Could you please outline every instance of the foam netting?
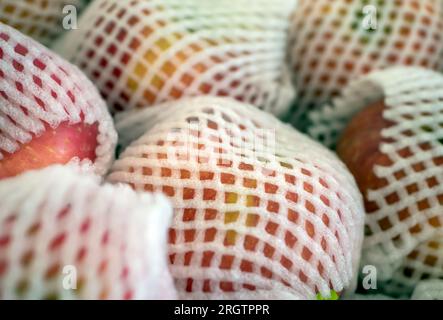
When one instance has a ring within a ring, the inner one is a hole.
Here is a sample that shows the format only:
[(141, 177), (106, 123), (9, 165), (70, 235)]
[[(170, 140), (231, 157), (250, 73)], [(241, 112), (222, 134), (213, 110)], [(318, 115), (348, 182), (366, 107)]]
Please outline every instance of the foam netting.
[(289, 16), (295, 6), (296, 0), (239, 0), (235, 1), (225, 0), (202, 1), (198, 0), (135, 0), (131, 1), (109, 0), (96, 0), (87, 9), (79, 22), (79, 29), (70, 32), (56, 45), (56, 50), (80, 67), (98, 86), (113, 112), (149, 106), (187, 96), (209, 95), (230, 96), (257, 106), (278, 115), (287, 111), (295, 95), (290, 79), (286, 58), (287, 33), (289, 26)]
[(317, 292), (328, 298), (332, 289), (339, 292), (352, 285), (359, 259), (364, 215), (361, 196), (351, 175), (333, 153), (289, 126), (282, 123), (271, 115), (229, 98), (196, 97), (133, 112), (118, 124), (125, 141), (144, 133), (121, 154), (108, 177), (108, 181), (128, 183), (136, 190), (163, 192), (172, 199), (175, 211), (169, 239), (170, 267), (180, 297), (188, 299), (240, 298), (245, 299), (315, 299)]
[[(406, 257), (421, 243), (432, 239), (442, 228), (443, 181), (441, 173), (441, 167), (443, 163), (443, 76), (435, 72), (419, 68), (395, 67), (395, 68), (374, 72), (356, 81), (345, 88), (342, 95), (335, 100), (335, 104), (324, 109), (323, 119), (329, 119), (330, 125), (323, 122), (317, 122), (319, 131), (329, 132), (331, 137), (338, 135), (353, 115), (363, 108), (375, 102), (384, 101), (383, 119), (390, 124), (381, 131), (382, 141), (378, 149), (387, 160), (384, 165), (374, 165), (373, 175), (382, 182), (376, 189), (368, 190), (365, 198), (375, 205), (375, 210), (366, 216), (366, 228), (367, 234), (365, 238), (362, 263), (378, 266), (378, 276), (380, 280), (389, 280), (402, 265)], [(410, 281), (416, 281), (414, 276)]]
[(50, 45), (55, 39), (65, 31), (63, 28), (63, 19), (68, 16), (68, 11), (64, 12), (64, 8), (71, 9), (68, 5), (75, 6), (77, 15), (78, 16), (89, 0), (0, 0), (0, 22), (7, 24), (34, 38), (38, 41), (46, 45)]
[(95, 165), (96, 173), (105, 174), (114, 158), (114, 151), (117, 140), (117, 134), (106, 104), (95, 87), (78, 68), (72, 65), (27, 36), (8, 26), (0, 23), (0, 161), (8, 154), (19, 150), (23, 144), (30, 142), (34, 137), (42, 134), (48, 126), (55, 129), (62, 123), (75, 124), (79, 123), (92, 124), (98, 123), (98, 132)]
[(443, 245), (443, 236), (440, 234), (427, 241), (419, 244), (403, 261), (400, 268), (394, 274), (385, 286), (384, 291), (393, 295), (409, 297), (412, 292), (412, 299), (443, 299), (443, 257), (442, 253)]
[(412, 299), (417, 300), (443, 300), (443, 281), (439, 281), (433, 280), (434, 281), (424, 280), (426, 281), (421, 281), (416, 287), (413, 293), (412, 298)]
[(172, 279), (167, 269), (167, 232), (172, 216), (172, 209), (168, 200), (162, 195), (135, 192), (127, 186), (100, 185), (98, 177), (82, 172), (75, 167), (55, 165), (38, 171), (30, 171), (17, 177), (0, 181), (0, 259), (0, 298), (5, 299), (171, 299), (177, 297)]
[(419, 66), (443, 71), (443, 1), (439, 0), (318, 0), (299, 0), (296, 11), (292, 18), (290, 33), (290, 57), (294, 83), (298, 91), (298, 100), (292, 112), (291, 122), (306, 131), (309, 122), (305, 120), (310, 112), (314, 112), (325, 103), (330, 103), (332, 98), (338, 95), (343, 87), (357, 77), (371, 71), (396, 65)]

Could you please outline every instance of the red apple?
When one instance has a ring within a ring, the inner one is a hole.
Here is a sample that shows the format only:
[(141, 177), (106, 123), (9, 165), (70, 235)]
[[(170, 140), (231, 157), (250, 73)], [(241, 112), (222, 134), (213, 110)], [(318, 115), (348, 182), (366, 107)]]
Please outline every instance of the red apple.
[[(381, 143), (389, 143), (393, 140), (382, 137), (382, 130), (390, 127), (394, 124), (382, 115), (386, 107), (384, 101), (379, 101), (365, 108), (352, 118), (343, 132), (337, 146), (337, 153), (354, 176), (364, 197), (367, 215), (375, 212), (384, 211), (388, 217), (376, 221), (382, 231), (390, 232), (388, 230), (397, 227), (390, 222), (389, 215), (398, 215), (399, 221), (407, 219), (412, 215), (420, 214), (429, 208), (429, 203), (424, 199), (417, 199), (417, 211), (412, 212), (407, 208), (403, 208), (397, 212), (392, 210), (392, 205), (403, 200), (394, 192), (386, 199), (390, 207), (384, 208), (369, 200), (367, 196), (370, 191), (376, 192), (389, 184), (388, 179), (376, 175), (373, 167), (378, 166), (387, 167), (393, 165), (393, 161), (380, 149)], [(410, 148), (406, 147), (398, 151), (398, 155), (404, 159), (412, 156)], [(420, 189), (412, 180), (407, 188), (408, 194), (412, 196)], [(429, 224), (435, 227), (441, 227), (442, 223), (438, 217), (433, 217), (428, 220)], [(413, 234), (420, 233), (422, 228), (418, 222), (408, 229)], [(419, 143), (422, 152), (428, 152), (431, 148), (429, 142)], [(433, 160), (436, 166), (443, 165), (443, 157), (436, 156)], [(428, 187), (432, 189), (438, 182), (432, 176), (428, 181)], [(413, 163), (412, 168), (419, 172), (424, 163)], [(394, 191), (399, 190), (405, 187), (401, 182), (395, 184)], [(399, 171), (396, 177), (400, 181), (405, 175), (404, 171)], [(443, 205), (443, 195), (439, 195), (438, 200)], [(373, 230), (367, 229), (368, 235), (372, 234)], [(407, 135), (411, 136), (414, 132), (410, 131)], [(392, 240), (399, 235), (395, 234)]]
[[(377, 271), (377, 282), (380, 289), (386, 294), (405, 296), (411, 295), (413, 284), (419, 280), (421, 270), (426, 278), (439, 273), (423, 267), (422, 261), (426, 258), (427, 242), (433, 242), (435, 237), (443, 231), (443, 217), (442, 213), (443, 199), (441, 172), (443, 161), (443, 139), (442, 122), (443, 98), (440, 88), (443, 82), (441, 74), (428, 69), (412, 67), (394, 67), (377, 71), (358, 79), (344, 88), (341, 95), (330, 105), (325, 106), (321, 117), (317, 118), (317, 130), (328, 135), (329, 143), (337, 145), (336, 152), (354, 176), (364, 199), (366, 215), (365, 220), (365, 237), (363, 246), (361, 263), (364, 273), (371, 272), (366, 266), (375, 267)], [(432, 253), (428, 250), (430, 263), (436, 263)], [(416, 265), (420, 270), (412, 271)]]
[(169, 233), (171, 270), (182, 298), (272, 298), (295, 297), (314, 300), (318, 292), (327, 298), (332, 289), (339, 293), (348, 285), (354, 273), (358, 259), (364, 215), (360, 195), (351, 176), (342, 163), (328, 150), (273, 117), (248, 105), (224, 98), (199, 97), (159, 106), (134, 113), (135, 122), (147, 119), (144, 135), (132, 143), (115, 163), (108, 178), (110, 182), (129, 183), (135, 190), (162, 192), (171, 198), (175, 208), (175, 217)]
[(34, 138), (28, 143), (21, 146), (17, 152), (11, 154), (7, 154), (0, 162), (0, 179), (17, 175), (27, 170), (38, 169), (54, 164), (66, 164), (74, 158), (81, 160), (88, 159), (92, 161), (96, 160), (96, 155), (98, 128), (98, 124), (90, 125), (82, 123), (71, 125), (67, 123), (62, 123), (55, 130), (48, 126), (42, 135)]
[[(442, 148), (438, 135), (431, 136), (433, 124), (438, 124), (437, 116), (441, 107), (434, 103), (432, 112), (416, 112), (421, 105), (414, 105), (415, 111), (410, 114), (399, 113), (398, 120), (392, 115), (388, 118), (386, 113), (389, 108), (384, 101), (379, 101), (364, 108), (352, 118), (342, 133), (337, 146), (337, 153), (353, 174), (363, 195), (367, 214), (366, 221), (366, 244), (363, 251), (364, 260), (368, 264), (380, 266), (380, 270), (384, 270), (380, 282), (383, 292), (396, 297), (408, 297), (419, 280), (439, 278), (443, 270), (438, 262), (438, 250), (441, 250), (441, 238), (435, 236), (443, 226), (441, 208), (443, 204), (443, 196), (438, 174), (433, 176), (429, 173), (443, 165)], [(396, 146), (404, 139), (413, 139), (415, 135), (421, 135), (416, 141), (412, 140), (400, 148), (394, 148), (392, 152), (383, 151), (382, 146)], [(397, 133), (397, 137), (382, 133), (388, 128)], [(387, 169), (391, 174), (378, 173), (375, 167)], [(394, 108), (407, 108), (407, 106), (399, 105)], [(391, 169), (393, 165), (397, 165), (395, 171)], [(417, 158), (417, 151), (423, 154)], [(394, 130), (401, 126), (401, 131)], [(425, 139), (421, 133), (428, 135)]]
[[(166, 0), (138, 0), (127, 2), (112, 0), (106, 2), (94, 1), (85, 11), (79, 22), (79, 29), (67, 33), (58, 44), (56, 50), (83, 70), (98, 86), (113, 113), (138, 108), (144, 108), (183, 97), (206, 95), (227, 96), (256, 105), (277, 115), (285, 114), (292, 102), (294, 93), (286, 64), (286, 33), (289, 26), (289, 17), (296, 0), (263, 0), (228, 2), (208, 2), (197, 0), (183, 2)], [(189, 8), (193, 8), (192, 16), (188, 14)]]
[[(86, 0), (52, 0), (48, 1), (36, 0), (22, 0), (18, 1), (14, 0), (0, 0), (0, 22), (8, 25), (31, 37), (47, 46), (51, 45), (54, 40), (64, 32), (62, 21), (65, 17), (70, 18), (77, 18), (86, 4)], [(64, 12), (64, 8), (71, 9), (67, 5), (72, 5), (76, 7), (75, 17), (72, 10)], [(72, 19), (66, 19), (68, 20), (72, 22)]]
[(392, 164), (387, 156), (380, 151), (380, 145), (384, 140), (381, 134), (382, 129), (387, 128), (392, 124), (383, 118), (383, 113), (385, 106), (384, 101), (378, 101), (365, 108), (354, 117), (349, 123), (343, 132), (337, 146), (337, 152), (340, 157), (345, 163), (354, 176), (359, 187), (364, 195), (369, 189), (376, 189), (382, 187), (385, 183), (376, 177), (373, 171), (375, 165), (387, 166)]
[(2, 83), (0, 90), (0, 179), (17, 175), (27, 170), (42, 168), (52, 164), (65, 164), (75, 158), (79, 160), (93, 163), (97, 173), (104, 174), (112, 161), (116, 142), (116, 134), (111, 117), (103, 100), (94, 86), (78, 69), (36, 42), (13, 29), (0, 23), (0, 59), (1, 63), (0, 76)]
[(172, 209), (166, 198), (158, 195), (138, 194), (126, 186), (100, 185), (96, 176), (83, 172), (75, 166), (54, 165), (40, 170), (26, 172), (18, 177), (0, 180), (0, 299), (118, 299), (175, 299), (175, 290), (167, 266), (167, 231), (172, 214)]
[(340, 94), (341, 90), (351, 81), (371, 71), (396, 66), (410, 66), (423, 67), (439, 71), (443, 71), (443, 39), (442, 35), (443, 25), (442, 5), (440, 1), (425, 0), (377, 1), (345, 0), (300, 0), (291, 21), (289, 53), (289, 57), (293, 72), (293, 80), (298, 92), (298, 101), (293, 110), (292, 122), (303, 129), (310, 125), (306, 120), (308, 114), (319, 109), (326, 103), (330, 103), (333, 98)]

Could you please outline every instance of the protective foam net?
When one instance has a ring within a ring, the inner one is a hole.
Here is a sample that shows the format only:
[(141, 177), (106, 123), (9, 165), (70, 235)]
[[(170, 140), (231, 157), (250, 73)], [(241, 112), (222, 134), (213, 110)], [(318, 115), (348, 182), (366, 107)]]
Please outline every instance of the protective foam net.
[(68, 11), (64, 12), (64, 8), (69, 5), (75, 6), (78, 15), (89, 0), (0, 0), (0, 22), (7, 24), (34, 38), (38, 41), (46, 45), (50, 45), (59, 35), (63, 33), (63, 19), (67, 17)]
[[(443, 237), (439, 235), (429, 240), (422, 243), (415, 248), (403, 261), (400, 268), (395, 273), (392, 279), (386, 285), (385, 291), (393, 295), (408, 296), (413, 292), (412, 299), (425, 298), (436, 298), (443, 299), (443, 288), (442, 284), (443, 276), (443, 256), (442, 252), (443, 246)], [(439, 291), (439, 297), (435, 296), (436, 290)], [(424, 289), (429, 287), (429, 290)], [(429, 296), (425, 297), (427, 293)]]
[(443, 71), (443, 0), (437, 0), (326, 0), (299, 0), (296, 11), (292, 19), (290, 35), (290, 56), (292, 69), (294, 73), (293, 79), (298, 91), (298, 100), (290, 120), (298, 127), (307, 129), (307, 115), (339, 94), (342, 88), (353, 79), (370, 71), (395, 65), (420, 66)]
[(428, 300), (432, 299), (439, 300), (443, 300), (443, 281), (429, 280), (424, 280), (426, 281), (421, 281), (416, 287), (413, 293), (412, 298), (412, 299), (419, 300)]
[(57, 51), (80, 67), (98, 86), (113, 112), (145, 107), (186, 96), (205, 95), (231, 96), (279, 115), (287, 110), (294, 96), (286, 60), (287, 33), (289, 26), (289, 15), (294, 7), (295, 0), (236, 0), (207, 1), (193, 0), (137, 0), (131, 1), (109, 0), (96, 0), (86, 10), (79, 23), (79, 29), (68, 33), (56, 47)]
[[(330, 126), (319, 122), (318, 129), (336, 135), (357, 111), (377, 101), (384, 101), (385, 107), (381, 115), (388, 125), (381, 132), (381, 143), (371, 155), (374, 165), (368, 175), (373, 176), (373, 188), (368, 190), (365, 195), (367, 213), (366, 220), (366, 233), (362, 263), (376, 265), (379, 279), (383, 281), (389, 280), (402, 265), (405, 258), (423, 242), (431, 240), (442, 228), (443, 180), (441, 169), (443, 162), (443, 76), (432, 71), (418, 68), (399, 67), (372, 73), (364, 77), (345, 88), (342, 95), (335, 100), (335, 104), (324, 109), (323, 118), (330, 118)], [(371, 133), (361, 141), (361, 152), (365, 152), (365, 143)], [(411, 276), (410, 283), (417, 281), (416, 276)]]
[(76, 124), (81, 123), (90, 125), (98, 124), (98, 130), (95, 166), (97, 173), (104, 174), (112, 162), (117, 138), (112, 119), (102, 98), (94, 86), (77, 68), (53, 53), (35, 41), (12, 28), (0, 23), (0, 161), (7, 155), (19, 150), (23, 144), (29, 143), (33, 138), (45, 132), (49, 127), (55, 129), (62, 123)]
[(14, 178), (3, 180), (0, 184), (0, 299), (170, 299), (176, 297), (171, 276), (167, 271), (167, 232), (172, 214), (172, 208), (164, 195), (138, 194), (126, 186), (100, 186), (97, 177), (84, 175), (73, 167), (52, 166), (42, 170), (29, 172)]
[(118, 125), (126, 142), (145, 132), (124, 151), (114, 165), (108, 181), (129, 183), (136, 190), (163, 192), (172, 199), (175, 213), (169, 236), (170, 268), (181, 298), (238, 298), (247, 299), (292, 298), (315, 299), (317, 292), (328, 298), (332, 289), (339, 292), (351, 284), (358, 262), (363, 231), (363, 209), (361, 197), (353, 179), (342, 163), (328, 150), (270, 115), (255, 108), (228, 98), (197, 97), (132, 112)]

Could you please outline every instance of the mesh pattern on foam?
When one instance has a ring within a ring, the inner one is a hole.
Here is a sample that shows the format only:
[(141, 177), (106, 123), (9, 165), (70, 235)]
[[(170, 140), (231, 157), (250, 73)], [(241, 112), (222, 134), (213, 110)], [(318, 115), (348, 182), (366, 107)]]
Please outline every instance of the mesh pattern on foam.
[(412, 298), (412, 299), (419, 300), (431, 300), (429, 299), (438, 300), (443, 300), (443, 281), (429, 280), (431, 281), (421, 281), (416, 287), (413, 293)]
[[(314, 298), (317, 292), (328, 298), (331, 289), (338, 291), (349, 285), (357, 267), (362, 237), (363, 213), (361, 198), (353, 179), (344, 166), (331, 152), (273, 117), (252, 107), (227, 98), (199, 97), (166, 104), (127, 115), (118, 125), (126, 142), (146, 132), (124, 151), (114, 165), (108, 180), (127, 183), (137, 190), (165, 192), (172, 200), (175, 208), (175, 215), (170, 233), (170, 268), (181, 298)], [(273, 134), (266, 138), (267, 129)]]
[(68, 33), (55, 49), (79, 66), (98, 86), (113, 112), (148, 106), (186, 96), (210, 95), (229, 96), (245, 101), (277, 114), (282, 114), (288, 109), (294, 95), (286, 62), (287, 31), (289, 27), (289, 15), (295, 4), (295, 0), (283, 0), (269, 1), (265, 0), (211, 1), (189, 0), (140, 0), (130, 1), (108, 0), (97, 0), (88, 7), (79, 23), (79, 30)]
[(402, 263), (400, 268), (396, 271), (385, 287), (385, 291), (395, 295), (401, 295), (408, 296), (414, 290), (412, 298), (425, 298), (425, 287), (430, 288), (427, 299), (433, 298), (435, 289), (440, 287), (440, 298), (443, 298), (443, 293), (441, 285), (443, 278), (443, 257), (442, 253), (443, 245), (443, 237), (439, 235), (420, 244), (409, 253)]
[[(399, 1), (357, 0), (315, 0), (299, 0), (297, 9), (292, 19), (290, 34), (290, 56), (292, 69), (294, 73), (294, 82), (298, 90), (298, 101), (293, 111), (292, 120), (295, 125), (306, 128), (306, 112), (314, 111), (323, 104), (331, 101), (350, 80), (370, 71), (395, 65), (420, 66), (443, 71), (443, 40), (441, 30), (443, 30), (443, 0), (403, 0)], [(363, 12), (364, 5), (374, 5), (377, 10), (377, 30), (365, 29), (366, 16)]]
[[(441, 171), (443, 160), (443, 85), (443, 76), (432, 71), (418, 68), (408, 68), (400, 67), (372, 73), (345, 88), (342, 95), (335, 100), (335, 104), (324, 109), (323, 119), (329, 119), (331, 125), (327, 126), (325, 122), (317, 123), (319, 131), (328, 132), (330, 137), (336, 136), (343, 128), (348, 120), (360, 109), (384, 98), (386, 108), (382, 115), (391, 125), (382, 131), (383, 141), (378, 149), (387, 159), (386, 165), (374, 167), (375, 176), (383, 182), (378, 189), (368, 191), (366, 199), (376, 205), (374, 211), (366, 215), (366, 229), (367, 233), (364, 244), (363, 263), (377, 265), (379, 270), (378, 275), (383, 280), (389, 279), (401, 265), (403, 259), (422, 242), (430, 239), (442, 227), (443, 182)], [(336, 142), (331, 138), (330, 143)]]
[(99, 135), (97, 139), (98, 143), (94, 164), (98, 173), (104, 174), (107, 170), (114, 157), (114, 150), (117, 138), (112, 119), (103, 100), (92, 83), (76, 68), (33, 40), (10, 27), (0, 23), (0, 79), (1, 83), (0, 92), (0, 161), (4, 156), (4, 152), (13, 153), (19, 149), (20, 145), (31, 141), (33, 137), (42, 133), (45, 129), (45, 122), (55, 129), (61, 122), (92, 124), (98, 122)]
[(63, 32), (62, 24), (62, 20), (64, 16), (63, 9), (66, 5), (74, 5), (79, 13), (85, 5), (86, 0), (0, 0), (0, 22), (7, 24), (16, 29), (32, 37), (38, 41), (46, 45), (51, 44), (53, 40)]
[[(175, 298), (175, 291), (171, 277), (167, 271), (167, 232), (172, 214), (172, 210), (166, 198), (160, 195), (138, 194), (126, 186), (100, 186), (96, 177), (78, 174), (82, 171), (69, 167), (53, 166), (42, 170), (29, 172), (14, 178), (0, 181), (0, 258), (0, 298), (5, 299), (145, 299)], [(77, 290), (66, 290), (63, 286), (67, 273), (63, 273), (65, 266), (74, 266), (77, 271), (76, 282)]]

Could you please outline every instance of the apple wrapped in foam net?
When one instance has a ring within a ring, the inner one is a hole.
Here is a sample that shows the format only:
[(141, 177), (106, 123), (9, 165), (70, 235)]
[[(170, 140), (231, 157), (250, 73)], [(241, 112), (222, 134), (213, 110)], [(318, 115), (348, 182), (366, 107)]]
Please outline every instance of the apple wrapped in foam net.
[(250, 103), (277, 115), (282, 115), (287, 111), (294, 97), (294, 90), (291, 84), (286, 58), (287, 34), (289, 27), (289, 16), (295, 6), (295, 0), (263, 0), (211, 1), (189, 0), (141, 0), (131, 1), (109, 0), (97, 0), (92, 3), (79, 21), (79, 29), (67, 33), (57, 46), (57, 51), (81, 68), (98, 86), (113, 113), (120, 111), (146, 107), (187, 96), (213, 95), (228, 96)]
[(359, 259), (364, 214), (360, 195), (352, 177), (341, 162), (330, 151), (266, 113), (231, 99), (211, 97), (199, 97), (186, 99), (127, 114), (117, 124), (123, 139), (122, 144), (136, 138), (119, 157), (107, 179), (112, 182), (127, 183), (137, 190), (163, 192), (172, 200), (175, 212), (169, 236), (170, 267), (180, 298), (262, 298), (291, 298), (314, 299), (319, 292), (324, 297), (329, 297), (332, 289), (339, 293), (353, 284)]
[(175, 291), (167, 264), (167, 233), (172, 214), (170, 203), (163, 195), (138, 194), (126, 186), (99, 185), (99, 177), (73, 166), (56, 165), (40, 170), (30, 171), (19, 176), (0, 181), (0, 299), (171, 299), (175, 297)]
[[(374, 1), (350, 0), (299, 0), (296, 11), (291, 20), (289, 54), (294, 83), (298, 91), (298, 100), (292, 111), (291, 121), (294, 125), (305, 130), (310, 130), (309, 116), (316, 113), (326, 103), (330, 103), (348, 83), (369, 72), (394, 66), (414, 66), (443, 71), (443, 4), (442, 0), (408, 0), (392, 1), (388, 0)], [(315, 134), (314, 138), (324, 138)]]
[(114, 151), (117, 138), (112, 119), (105, 103), (92, 83), (75, 67), (35, 41), (12, 28), (0, 23), (0, 113), (0, 179), (18, 174), (29, 169), (36, 169), (57, 163), (68, 163), (73, 159), (93, 163), (95, 169), (98, 174), (105, 174), (114, 158)]
[(63, 27), (63, 22), (64, 18), (68, 22), (67, 26), (72, 26), (73, 19), (76, 19), (87, 4), (89, 0), (0, 0), (0, 22), (1, 22), (19, 30), (24, 33), (47, 46), (51, 45), (57, 37), (66, 31)]
[[(397, 67), (372, 73), (361, 78), (348, 86), (329, 108), (324, 110), (324, 116), (331, 115), (329, 126), (324, 122), (318, 124), (318, 129), (333, 132), (335, 136), (340, 136), (337, 145), (337, 153), (354, 175), (365, 200), (366, 214), (365, 236), (362, 261), (362, 265), (373, 265), (377, 267), (377, 276), (381, 284), (386, 283), (386, 290), (395, 295), (408, 295), (420, 279), (420, 274), (427, 274), (425, 268), (416, 261), (417, 272), (412, 272), (408, 266), (418, 251), (441, 232), (442, 228), (443, 183), (441, 171), (443, 160), (443, 76), (430, 70), (410, 67)], [(387, 285), (393, 281), (401, 284), (391, 290)]]

